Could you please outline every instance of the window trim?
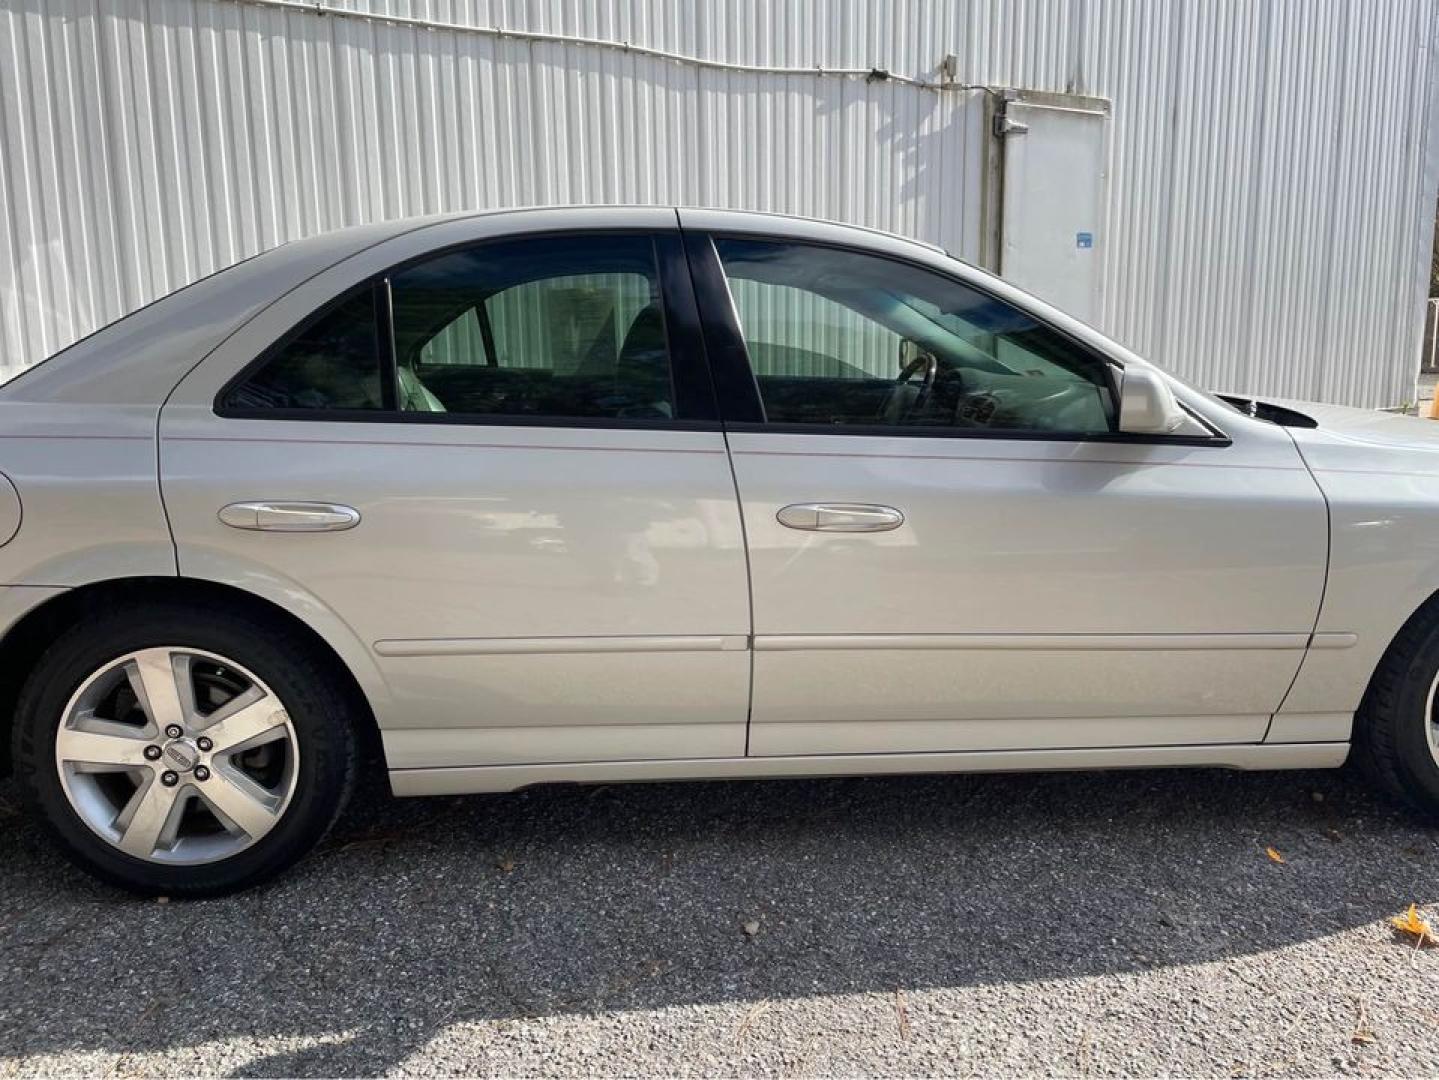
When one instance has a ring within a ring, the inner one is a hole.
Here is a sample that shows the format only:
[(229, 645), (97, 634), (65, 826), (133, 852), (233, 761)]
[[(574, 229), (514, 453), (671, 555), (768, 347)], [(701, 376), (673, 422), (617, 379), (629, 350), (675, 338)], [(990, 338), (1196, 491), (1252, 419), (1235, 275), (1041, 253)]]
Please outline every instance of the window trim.
[[(990, 439), (1010, 441), (1028, 441), (1123, 444), (1158, 444), (1182, 446), (1227, 446), (1232, 444), (1230, 437), (1221, 433), (1213, 436), (1140, 434), (1116, 431), (1085, 433), (1067, 433), (1033, 429), (995, 429), (868, 425), (814, 425), (742, 421), (726, 422), (726, 430), (746, 434), (816, 434), (888, 438)], [(1185, 411), (1212, 430), (1214, 426), (1185, 406)]]
[(995, 429), (863, 424), (814, 425), (768, 422), (728, 281), (715, 245), (715, 239), (747, 240), (828, 249), (883, 259), (931, 274), (1017, 310), (1058, 335), (1102, 365), (1115, 404), (1117, 425), (1123, 364), (1039, 315), (977, 284), (923, 263), (853, 244), (756, 232), (683, 229), (685, 247), (700, 304), (707, 350), (725, 428), (736, 432), (901, 438), (989, 438), (1007, 440), (1222, 447), (1231, 445), (1233, 440), (1213, 423), (1182, 403), (1181, 407), (1213, 433), (1209, 436), (1128, 433), (1117, 430), (1084, 433), (1026, 429)]
[(392, 290), (389, 276), (376, 279), (374, 285), (382, 383), (382, 411), (389, 412), (398, 411), (401, 398), (398, 367), (395, 349)]
[[(347, 288), (311, 312), (264, 348), (223, 384), (212, 400), (213, 415), (226, 419), (369, 423), (407, 423), (482, 426), (637, 430), (722, 431), (712, 378), (701, 334), (697, 301), (685, 259), (679, 226), (672, 229), (634, 228), (559, 228), (507, 234), (444, 245), (400, 261)], [(670, 363), (670, 378), (677, 418), (518, 416), (455, 412), (434, 413), (400, 410), (390, 282), (392, 277), (408, 268), (461, 251), (534, 239), (614, 237), (643, 237), (650, 241)], [(380, 340), (382, 392), (387, 400), (380, 409), (283, 409), (233, 408), (223, 405), (227, 395), (318, 321), (366, 288), (374, 290)]]

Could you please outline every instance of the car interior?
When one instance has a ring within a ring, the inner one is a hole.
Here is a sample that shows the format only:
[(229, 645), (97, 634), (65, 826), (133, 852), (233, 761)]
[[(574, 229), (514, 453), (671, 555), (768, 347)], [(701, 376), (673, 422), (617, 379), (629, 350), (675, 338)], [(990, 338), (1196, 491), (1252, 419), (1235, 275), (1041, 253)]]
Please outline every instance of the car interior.
[[(499, 351), (486, 300), (477, 303), (471, 295), (431, 338), (417, 341), (396, 357), (402, 394), (401, 408), (410, 411), (448, 411), (501, 416), (562, 416), (631, 419), (667, 418), (673, 416), (673, 395), (662, 308), (654, 299), (629, 318), (620, 337), (615, 324), (626, 315), (615, 302), (593, 336), (576, 351), (578, 360), (571, 368), (551, 353), (518, 357)], [(435, 352), (434, 341), (461, 320), (478, 322), (482, 329), (477, 352), (442, 363), (425, 357)]]

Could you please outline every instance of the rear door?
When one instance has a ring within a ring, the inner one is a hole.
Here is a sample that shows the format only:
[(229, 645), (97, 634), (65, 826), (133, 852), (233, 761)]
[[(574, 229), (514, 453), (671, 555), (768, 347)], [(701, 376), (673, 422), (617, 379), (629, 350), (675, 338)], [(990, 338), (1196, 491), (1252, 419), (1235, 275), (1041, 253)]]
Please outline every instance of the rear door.
[(333, 269), (256, 318), (186, 378), (162, 413), (161, 477), (182, 574), (229, 582), (273, 598), (323, 630), (370, 683), (392, 768), (602, 760), (743, 756), (749, 685), (747, 580), (733, 481), (699, 342), (694, 302), (671, 210), (509, 214), (441, 225), (399, 238)]
[(699, 288), (747, 534), (753, 590), (755, 659), (750, 754), (776, 755), (1101, 747), (1259, 742), (1294, 676), (1315, 620), (1326, 560), (1324, 502), (1283, 431), (1256, 426), (1199, 440), (1134, 439), (1116, 434), (1113, 372), (1106, 359), (1007, 302), (896, 252), (859, 251), (817, 226), (801, 237), (722, 231), (734, 221), (721, 214), (687, 213), (687, 247)]

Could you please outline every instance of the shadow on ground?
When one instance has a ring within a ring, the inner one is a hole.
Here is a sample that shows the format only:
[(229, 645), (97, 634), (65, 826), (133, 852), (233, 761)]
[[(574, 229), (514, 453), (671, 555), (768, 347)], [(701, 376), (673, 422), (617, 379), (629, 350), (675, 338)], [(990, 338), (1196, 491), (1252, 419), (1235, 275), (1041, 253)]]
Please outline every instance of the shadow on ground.
[[(456, 1021), (1018, 981), (1141, 970), (1260, 952), (1374, 921), (1411, 899), (1433, 900), (1439, 878), (1439, 838), (1375, 797), (1351, 774), (1175, 772), (738, 782), (540, 790), (504, 797), (394, 802), (378, 790), (363, 796), (321, 851), (275, 885), (228, 900), (165, 904), (134, 900), (97, 885), (58, 861), (13, 806), (13, 788), (0, 785), (0, 1044), (10, 1056), (87, 1049), (140, 1051), (242, 1035), (301, 1036), (332, 1044), (252, 1061), (246, 1070), (266, 1074), (335, 1073), (339, 1041), (346, 1071), (384, 1072)], [(1286, 855), (1281, 867), (1264, 854), (1269, 845)]]

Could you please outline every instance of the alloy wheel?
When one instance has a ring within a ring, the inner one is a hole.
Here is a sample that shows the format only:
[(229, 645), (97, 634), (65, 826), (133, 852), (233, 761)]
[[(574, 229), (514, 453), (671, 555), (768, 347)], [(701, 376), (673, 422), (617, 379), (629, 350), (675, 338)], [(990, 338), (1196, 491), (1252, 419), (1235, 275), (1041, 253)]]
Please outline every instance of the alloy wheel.
[(223, 656), (191, 648), (172, 646), (142, 649), (123, 655), (87, 677), (68, 703), (55, 740), (56, 764), (66, 798), (86, 826), (120, 851), (138, 859), (165, 864), (203, 864), (229, 858), (266, 836), (282, 818), (296, 789), (299, 750), (292, 722), (280, 699), (254, 674)]
[(1425, 729), (1429, 750), (1436, 765), (1439, 765), (1439, 672), (1431, 682), (1426, 699), (1425, 714)]

